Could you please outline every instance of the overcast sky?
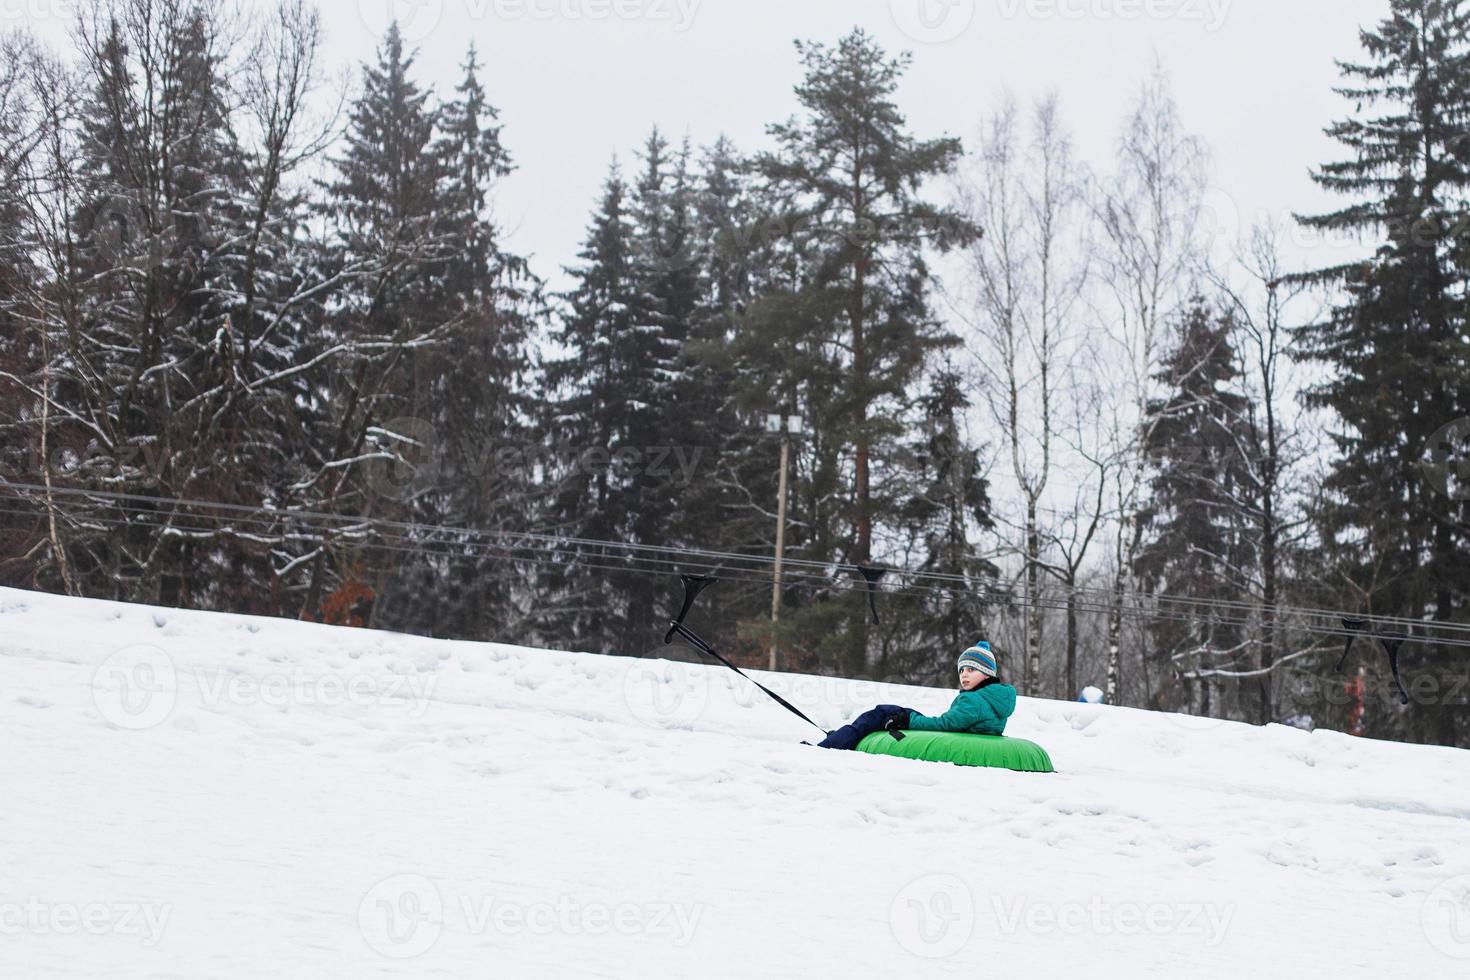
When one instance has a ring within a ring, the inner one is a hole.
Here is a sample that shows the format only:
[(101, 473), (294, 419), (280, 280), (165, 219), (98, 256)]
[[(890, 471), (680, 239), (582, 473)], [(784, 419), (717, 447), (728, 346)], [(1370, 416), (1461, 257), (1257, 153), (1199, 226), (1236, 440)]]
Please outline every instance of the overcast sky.
[[(443, 95), (452, 91), (468, 42), (477, 43), (484, 63), (483, 81), (504, 122), (504, 138), (520, 168), (499, 190), (496, 213), (540, 274), (561, 285), (560, 267), (573, 260), (612, 153), (632, 165), (632, 152), (651, 125), (704, 144), (724, 132), (746, 150), (764, 144), (764, 126), (792, 114), (799, 71), (793, 39), (832, 41), (859, 25), (892, 51), (911, 50), (915, 60), (898, 96), (915, 134), (970, 136), (1006, 86), (1024, 100), (1055, 88), (1082, 157), (1105, 168), (1119, 120), (1157, 53), (1169, 73), (1185, 121), (1213, 150), (1215, 185), (1210, 204), (1222, 231), (1261, 212), (1280, 216), (1326, 203), (1307, 177), (1310, 167), (1338, 154), (1321, 129), (1344, 113), (1345, 103), (1330, 91), (1337, 80), (1334, 58), (1358, 58), (1357, 30), (1384, 17), (1386, 0), (621, 0), (335, 0), (323, 4), (330, 60), (343, 66), (369, 59), (392, 15), (419, 49), (418, 74)], [(64, 46), (69, 15), (63, 0), (0, 0), (2, 22), (29, 24), (54, 44)]]

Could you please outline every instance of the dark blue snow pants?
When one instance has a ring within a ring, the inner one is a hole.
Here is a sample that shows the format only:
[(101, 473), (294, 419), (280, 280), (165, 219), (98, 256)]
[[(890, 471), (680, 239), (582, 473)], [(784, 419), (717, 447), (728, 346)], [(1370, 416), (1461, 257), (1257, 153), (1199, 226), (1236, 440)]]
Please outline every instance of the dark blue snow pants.
[(819, 743), (819, 747), (843, 750), (854, 750), (866, 736), (883, 730), (889, 718), (900, 713), (907, 715), (909, 709), (891, 705), (880, 705), (862, 714), (851, 723), (829, 733), (826, 739)]

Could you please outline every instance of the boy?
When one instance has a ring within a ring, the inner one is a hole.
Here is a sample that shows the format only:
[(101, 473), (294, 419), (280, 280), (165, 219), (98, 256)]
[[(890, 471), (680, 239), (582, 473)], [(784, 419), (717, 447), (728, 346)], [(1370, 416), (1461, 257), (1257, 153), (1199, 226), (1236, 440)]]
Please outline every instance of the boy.
[(1003, 735), (1006, 721), (1015, 710), (1017, 695), (1015, 688), (1000, 681), (997, 662), (988, 642), (980, 641), (960, 655), (958, 662), (960, 691), (949, 710), (936, 717), (927, 717), (909, 709), (891, 705), (881, 705), (861, 715), (852, 723), (832, 732), (820, 743), (820, 747), (847, 750), (854, 749), (868, 735), (885, 729), (892, 730), (959, 732), (993, 735)]

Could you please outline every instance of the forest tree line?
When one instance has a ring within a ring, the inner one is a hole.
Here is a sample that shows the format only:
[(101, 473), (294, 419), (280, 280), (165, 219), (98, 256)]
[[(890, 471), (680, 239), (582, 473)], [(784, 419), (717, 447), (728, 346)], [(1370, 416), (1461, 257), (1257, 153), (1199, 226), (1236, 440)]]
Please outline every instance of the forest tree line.
[[(96, 0), (78, 5), (72, 48), (59, 54), (14, 31), (0, 45), (0, 584), (80, 595), (631, 655), (653, 655), (680, 592), (675, 572), (722, 563), (679, 555), (682, 548), (731, 556), (703, 625), (741, 663), (763, 666), (773, 643), (786, 670), (948, 683), (957, 651), (987, 635), (1023, 694), (1068, 698), (1094, 683), (1114, 702), (1258, 722), (1312, 723), (1385, 737), (1470, 745), (1470, 646), (1409, 640), (1402, 658), (1412, 704), (1401, 706), (1381, 649), (1365, 636), (1338, 674), (1345, 639), (1295, 610), (1466, 624), (1470, 590), (1470, 421), (1470, 206), (1470, 28), (1461, 3), (1397, 0), (1362, 37), (1361, 63), (1341, 63), (1345, 116), (1329, 125), (1341, 156), (1312, 170), (1342, 209), (1249, 228), (1222, 250), (1208, 214), (1209, 150), (1188, 129), (1162, 70), (1144, 73), (1103, 165), (1080, 159), (1056, 95), (1025, 105), (1002, 95), (969, 138), (913, 133), (895, 101), (910, 63), (858, 29), (833, 43), (797, 42), (803, 80), (762, 148), (692, 144), (655, 127), (609, 168), (564, 291), (551, 289), (493, 219), (497, 185), (516, 165), (501, 127), (473, 45), (450, 92), (426, 88), (396, 27), (344, 92), (335, 86), (318, 12), (303, 0), (283, 0), (245, 24), (217, 0)], [(1282, 240), (1298, 228), (1355, 237), (1361, 260), (1293, 268)], [(782, 438), (791, 457), (779, 628), (771, 623), (771, 576)], [(873, 618), (857, 567), (886, 567)], [(800, 433), (770, 431), (769, 418), (801, 419)]]

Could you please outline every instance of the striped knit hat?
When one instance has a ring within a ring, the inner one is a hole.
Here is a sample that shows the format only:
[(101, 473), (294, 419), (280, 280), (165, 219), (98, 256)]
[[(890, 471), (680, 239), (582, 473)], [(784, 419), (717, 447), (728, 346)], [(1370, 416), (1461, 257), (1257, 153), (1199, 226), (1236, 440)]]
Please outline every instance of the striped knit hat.
[(998, 668), (997, 662), (987, 641), (980, 641), (961, 654), (958, 660), (958, 667), (962, 669), (968, 666), (977, 669), (986, 676), (994, 678), (997, 674)]

